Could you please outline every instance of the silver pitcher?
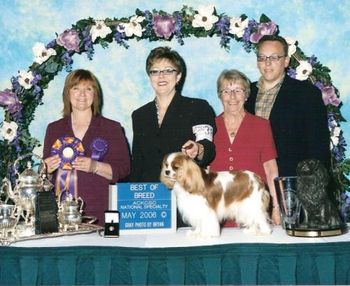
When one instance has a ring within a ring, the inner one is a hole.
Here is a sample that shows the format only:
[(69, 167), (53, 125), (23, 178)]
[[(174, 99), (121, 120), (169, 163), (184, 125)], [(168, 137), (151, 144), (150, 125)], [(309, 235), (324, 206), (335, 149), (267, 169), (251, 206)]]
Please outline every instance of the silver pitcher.
[[(18, 212), (20, 216), (24, 218), (26, 224), (34, 225), (35, 217), (35, 201), (37, 196), (37, 192), (44, 191), (49, 189), (48, 182), (45, 178), (46, 171), (45, 164), (41, 157), (37, 155), (32, 153), (28, 153), (19, 157), (14, 163), (15, 172), (17, 176), (16, 183), (14, 189), (11, 188), (11, 185), (8, 186), (8, 196), (15, 204)], [(39, 173), (34, 171), (29, 160), (27, 164), (27, 168), (23, 172), (19, 174), (18, 170), (18, 166), (19, 162), (28, 157), (34, 157), (39, 160), (42, 168)]]
[[(58, 198), (58, 219), (60, 227), (63, 231), (68, 231), (66, 230), (73, 229), (78, 230), (79, 226), (82, 222), (82, 216), (84, 204), (83, 200), (80, 197), (76, 199), (66, 190), (63, 190), (60, 194)], [(62, 200), (63, 193), (66, 193), (65, 199)]]

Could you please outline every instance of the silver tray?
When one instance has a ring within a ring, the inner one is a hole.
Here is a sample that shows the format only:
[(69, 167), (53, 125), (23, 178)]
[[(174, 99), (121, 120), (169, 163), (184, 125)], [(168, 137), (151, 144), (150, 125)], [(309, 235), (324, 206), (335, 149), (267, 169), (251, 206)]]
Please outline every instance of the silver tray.
[(84, 223), (83, 223), (79, 225), (77, 230), (75, 229), (69, 229), (66, 231), (64, 231), (60, 229), (59, 232), (41, 234), (37, 234), (29, 236), (17, 237), (12, 236), (5, 238), (0, 238), (0, 244), (4, 246), (13, 243), (21, 241), (33, 240), (49, 238), (53, 237), (57, 237), (73, 235), (84, 234), (95, 232), (100, 232), (104, 229), (101, 226), (92, 224)]

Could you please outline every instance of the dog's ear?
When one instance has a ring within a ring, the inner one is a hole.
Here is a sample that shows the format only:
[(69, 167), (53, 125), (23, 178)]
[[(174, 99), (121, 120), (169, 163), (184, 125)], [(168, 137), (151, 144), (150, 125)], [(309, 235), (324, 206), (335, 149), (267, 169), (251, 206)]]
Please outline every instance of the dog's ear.
[(186, 190), (190, 193), (198, 193), (196, 194), (202, 193), (205, 189), (205, 185), (202, 177), (202, 173), (199, 166), (189, 157), (187, 155), (183, 155), (181, 159), (181, 163), (180, 167), (177, 172), (177, 177), (178, 181), (183, 187)]
[(167, 167), (168, 161), (167, 163), (169, 155), (165, 155), (163, 159), (161, 169), (160, 176), (160, 180), (167, 188), (172, 189), (173, 189), (175, 182), (171, 180), (166, 176), (165, 175), (165, 171)]

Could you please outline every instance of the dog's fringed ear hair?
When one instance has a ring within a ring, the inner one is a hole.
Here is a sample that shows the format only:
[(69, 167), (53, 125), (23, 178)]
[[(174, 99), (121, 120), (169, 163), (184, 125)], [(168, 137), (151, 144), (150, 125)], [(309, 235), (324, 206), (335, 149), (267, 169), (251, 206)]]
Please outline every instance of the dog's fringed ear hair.
[(166, 162), (168, 158), (168, 155), (166, 155), (163, 160), (162, 165), (160, 176), (160, 181), (169, 189), (173, 189), (175, 182), (166, 176), (165, 176)]
[(203, 193), (205, 190), (205, 185), (204, 181), (202, 177), (202, 173), (200, 167), (189, 157), (185, 155), (181, 158), (182, 162), (181, 161), (181, 166), (177, 171), (177, 179), (184, 189), (190, 193)]

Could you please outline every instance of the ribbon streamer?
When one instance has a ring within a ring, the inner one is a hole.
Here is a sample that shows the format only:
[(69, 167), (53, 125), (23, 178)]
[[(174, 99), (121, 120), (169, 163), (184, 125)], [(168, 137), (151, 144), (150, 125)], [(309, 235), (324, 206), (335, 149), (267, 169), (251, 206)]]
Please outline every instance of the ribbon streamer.
[(55, 141), (51, 149), (51, 156), (58, 154), (61, 159), (61, 163), (56, 176), (55, 188), (56, 196), (59, 196), (62, 191), (65, 190), (69, 193), (76, 199), (78, 198), (77, 181), (77, 171), (73, 168), (72, 163), (78, 156), (84, 156), (85, 152), (81, 140), (75, 137), (61, 137)]

